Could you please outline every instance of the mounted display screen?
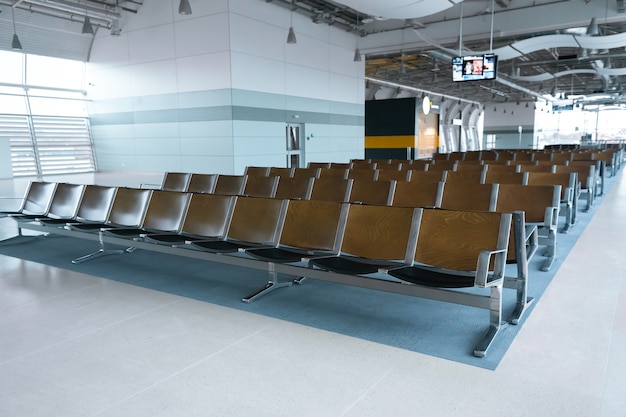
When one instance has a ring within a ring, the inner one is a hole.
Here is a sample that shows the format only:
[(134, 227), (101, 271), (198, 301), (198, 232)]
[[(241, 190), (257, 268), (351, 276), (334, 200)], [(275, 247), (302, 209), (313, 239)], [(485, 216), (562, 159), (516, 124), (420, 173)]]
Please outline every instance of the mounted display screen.
[(484, 55), (471, 55), (453, 58), (452, 63), (452, 75), (453, 81), (492, 80), (496, 78), (497, 66), (497, 56), (494, 54), (486, 54)]

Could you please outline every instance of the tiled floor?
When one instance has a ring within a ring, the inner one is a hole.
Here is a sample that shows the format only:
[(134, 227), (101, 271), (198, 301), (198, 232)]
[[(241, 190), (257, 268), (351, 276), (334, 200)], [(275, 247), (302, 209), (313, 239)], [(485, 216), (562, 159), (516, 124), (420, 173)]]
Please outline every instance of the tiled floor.
[[(511, 416), (626, 417), (626, 237), (626, 181), (622, 172), (590, 223), (530, 315), (497, 370), (490, 371), (224, 307), (6, 257), (0, 257), (0, 416), (14, 417), (85, 416), (180, 417), (205, 416), (351, 416), (438, 416), (491, 417)], [(0, 191), (6, 195), (14, 185), (0, 184)]]

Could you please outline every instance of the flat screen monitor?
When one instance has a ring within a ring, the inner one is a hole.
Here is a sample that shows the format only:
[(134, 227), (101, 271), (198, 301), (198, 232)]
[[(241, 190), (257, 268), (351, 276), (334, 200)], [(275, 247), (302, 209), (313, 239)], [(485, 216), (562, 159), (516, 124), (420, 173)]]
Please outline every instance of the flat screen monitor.
[(486, 54), (482, 55), (470, 55), (452, 58), (452, 71), (453, 81), (492, 80), (496, 78), (497, 66), (497, 56), (494, 54)]

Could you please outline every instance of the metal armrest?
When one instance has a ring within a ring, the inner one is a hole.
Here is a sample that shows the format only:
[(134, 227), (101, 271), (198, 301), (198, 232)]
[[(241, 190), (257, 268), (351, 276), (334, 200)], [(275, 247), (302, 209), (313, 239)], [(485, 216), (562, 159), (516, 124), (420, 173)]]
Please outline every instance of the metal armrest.
[[(501, 250), (489, 251), (485, 250), (481, 251), (478, 258), (475, 280), (475, 285), (482, 288), (490, 287), (501, 284), (504, 279), (504, 268), (506, 263), (507, 249), (499, 249)], [(489, 269), (491, 262), (493, 256), (494, 258), (494, 271), (490, 276)]]
[(544, 227), (550, 230), (557, 230), (559, 211), (559, 207), (547, 207), (545, 211), (544, 220)]

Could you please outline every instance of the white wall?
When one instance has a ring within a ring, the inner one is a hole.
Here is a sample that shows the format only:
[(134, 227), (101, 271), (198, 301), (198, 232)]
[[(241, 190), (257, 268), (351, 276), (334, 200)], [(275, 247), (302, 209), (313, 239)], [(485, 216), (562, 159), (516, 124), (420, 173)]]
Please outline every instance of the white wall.
[[(496, 134), (496, 149), (524, 149), (528, 150), (534, 148), (534, 133), (535, 111), (532, 103), (514, 103), (505, 102), (501, 103), (492, 103), (485, 105), (484, 116), (483, 142), (485, 134)], [(522, 133), (519, 132), (520, 126)]]
[(364, 64), (351, 62), (357, 39), (351, 33), (323, 24), (314, 24), (306, 17), (294, 14), (293, 22), (298, 42), (292, 45), (285, 43), (291, 14), (285, 8), (266, 2), (254, 0), (228, 0), (193, 2), (193, 15), (183, 16), (177, 14), (178, 0), (152, 0), (141, 7), (138, 14), (129, 16), (118, 39), (102, 32), (95, 40), (88, 71), (91, 122), (99, 167), (103, 170), (171, 171), (241, 173), (247, 165), (285, 166), (285, 127), (288, 122), (304, 123), (306, 133), (315, 132), (306, 145), (307, 160), (345, 160), (364, 157)]

